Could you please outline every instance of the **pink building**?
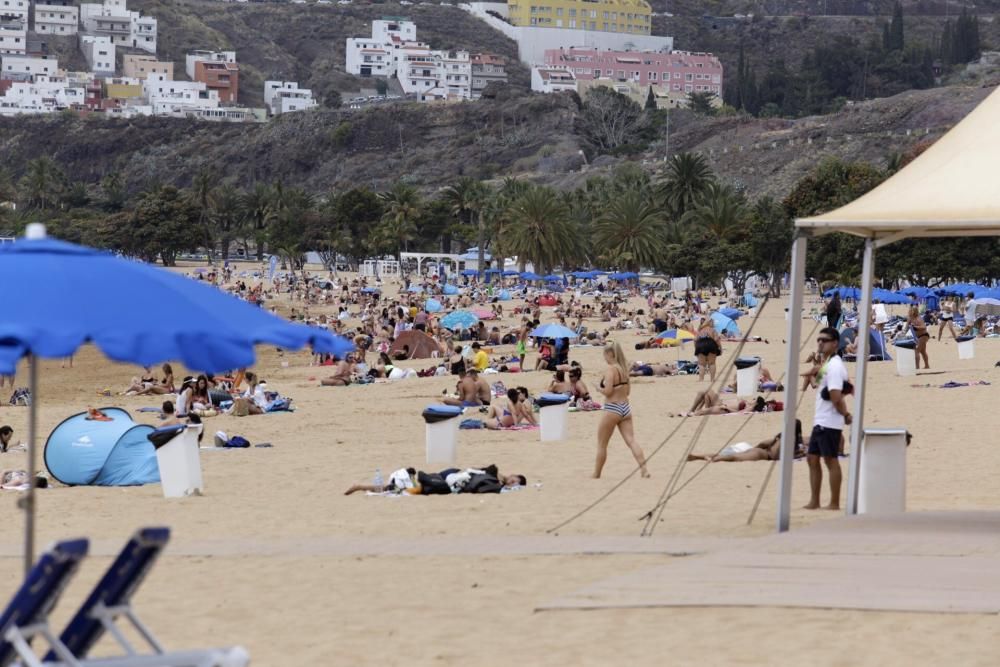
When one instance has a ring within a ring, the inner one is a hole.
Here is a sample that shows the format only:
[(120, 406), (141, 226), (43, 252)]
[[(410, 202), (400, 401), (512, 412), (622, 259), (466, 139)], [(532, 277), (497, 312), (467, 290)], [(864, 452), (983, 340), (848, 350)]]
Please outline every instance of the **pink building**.
[(545, 65), (569, 68), (578, 80), (603, 79), (634, 82), (640, 85), (667, 86), (671, 92), (710, 92), (722, 97), (723, 67), (718, 58), (709, 53), (620, 51), (604, 51), (593, 48), (577, 48), (572, 47), (545, 50)]

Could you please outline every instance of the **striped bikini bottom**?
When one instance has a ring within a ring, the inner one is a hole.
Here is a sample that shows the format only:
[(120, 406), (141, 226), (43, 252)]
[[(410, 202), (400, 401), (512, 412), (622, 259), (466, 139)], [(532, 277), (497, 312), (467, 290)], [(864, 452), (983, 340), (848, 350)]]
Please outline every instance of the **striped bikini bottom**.
[(606, 402), (603, 409), (618, 415), (620, 419), (624, 419), (630, 417), (631, 411), (629, 402), (617, 403)]

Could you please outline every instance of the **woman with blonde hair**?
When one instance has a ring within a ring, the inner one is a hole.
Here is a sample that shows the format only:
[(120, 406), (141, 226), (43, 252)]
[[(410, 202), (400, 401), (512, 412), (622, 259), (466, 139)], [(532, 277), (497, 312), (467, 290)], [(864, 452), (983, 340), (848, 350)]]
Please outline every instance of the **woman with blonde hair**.
[(649, 477), (644, 454), (635, 439), (634, 428), (629, 401), (630, 388), (627, 362), (619, 344), (611, 341), (604, 348), (604, 358), (608, 365), (603, 378), (598, 386), (599, 390), (606, 398), (602, 416), (598, 428), (598, 447), (593, 478), (600, 478), (606, 461), (608, 444), (617, 427), (639, 466), (643, 477)]
[(915, 305), (910, 308), (908, 316), (908, 323), (911, 329), (915, 345), (914, 353), (916, 362), (916, 367), (919, 371), (921, 356), (923, 359), (925, 368), (929, 370), (929, 362), (927, 352), (927, 343), (930, 337), (927, 327), (923, 319), (920, 315), (919, 308)]

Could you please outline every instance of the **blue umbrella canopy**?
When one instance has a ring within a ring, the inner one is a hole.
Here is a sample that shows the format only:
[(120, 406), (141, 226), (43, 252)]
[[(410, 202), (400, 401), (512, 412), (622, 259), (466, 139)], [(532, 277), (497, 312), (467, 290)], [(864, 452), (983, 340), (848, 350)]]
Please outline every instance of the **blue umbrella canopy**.
[(560, 324), (550, 323), (541, 325), (530, 332), (530, 337), (553, 338), (576, 338), (579, 336), (573, 330)]
[(341, 355), (354, 349), (351, 342), (319, 328), (290, 323), (208, 285), (144, 263), (126, 260), (101, 251), (44, 238), (0, 245), (0, 281), (20, 287), (5, 294), (0, 332), (0, 372), (11, 372), (16, 359), (29, 353), (44, 358), (70, 357), (83, 343), (92, 342), (108, 357), (117, 361), (147, 365), (177, 359), (190, 369), (212, 372), (253, 365), (255, 344), (269, 343), (294, 350), (311, 344), (316, 351)]
[(711, 315), (716, 330), (727, 335), (739, 335), (739, 329), (734, 320), (719, 312), (716, 312)]
[(454, 311), (444, 316), (440, 321), (441, 326), (450, 329), (457, 329), (470, 328), (479, 322), (479, 318), (473, 312), (460, 310)]
[(408, 289), (407, 291), (411, 293), (421, 293), (423, 292), (423, 288), (421, 286), (417, 285), (411, 285)]
[(442, 288), (443, 294), (448, 295), (456, 295), (460, 292), (457, 286), (450, 284), (445, 284)]
[(910, 304), (910, 298), (892, 291), (881, 288), (874, 288), (872, 294), (873, 300), (877, 300), (885, 304), (894, 305)]
[(899, 290), (898, 293), (906, 296), (914, 296), (918, 298), (924, 298), (934, 293), (934, 291), (930, 288), (922, 286), (911, 286)]
[(461, 275), (466, 276), (478, 276), (479, 272), (477, 270), (471, 269), (463, 269), (465, 270), (461, 271)]
[(548, 282), (562, 282), (563, 278), (561, 276), (554, 274), (546, 275), (543, 279)]
[(503, 272), (503, 276), (508, 277), (514, 276), (518, 276), (519, 272), (515, 270), (504, 270)]
[(851, 299), (856, 300), (860, 299), (860, 290), (855, 287), (838, 286), (829, 289), (824, 292), (823, 295), (826, 299), (832, 297), (835, 293), (839, 293), (841, 299)]
[(543, 279), (541, 276), (535, 273), (531, 272), (523, 272), (519, 274), (522, 279), (530, 281), (535, 281)]
[(435, 313), (441, 311), (442, 305), (439, 300), (433, 299), (426, 299), (424, 306), (424, 310), (429, 313)]
[(744, 314), (743, 312), (735, 308), (727, 307), (728, 308), (723, 308), (718, 311), (719, 312), (732, 320), (736, 320)]

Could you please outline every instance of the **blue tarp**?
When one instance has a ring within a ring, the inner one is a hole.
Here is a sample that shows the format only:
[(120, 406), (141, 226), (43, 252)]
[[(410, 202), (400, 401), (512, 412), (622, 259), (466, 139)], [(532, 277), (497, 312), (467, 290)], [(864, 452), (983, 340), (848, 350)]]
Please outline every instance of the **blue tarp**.
[(44, 453), (45, 465), (56, 480), (68, 485), (130, 486), (160, 482), (158, 465), (154, 446), (146, 436), (154, 431), (152, 426), (135, 423), (127, 411), (119, 408), (102, 408), (102, 412), (113, 420), (109, 422), (88, 420), (85, 412), (66, 419), (53, 430), (46, 443)]

